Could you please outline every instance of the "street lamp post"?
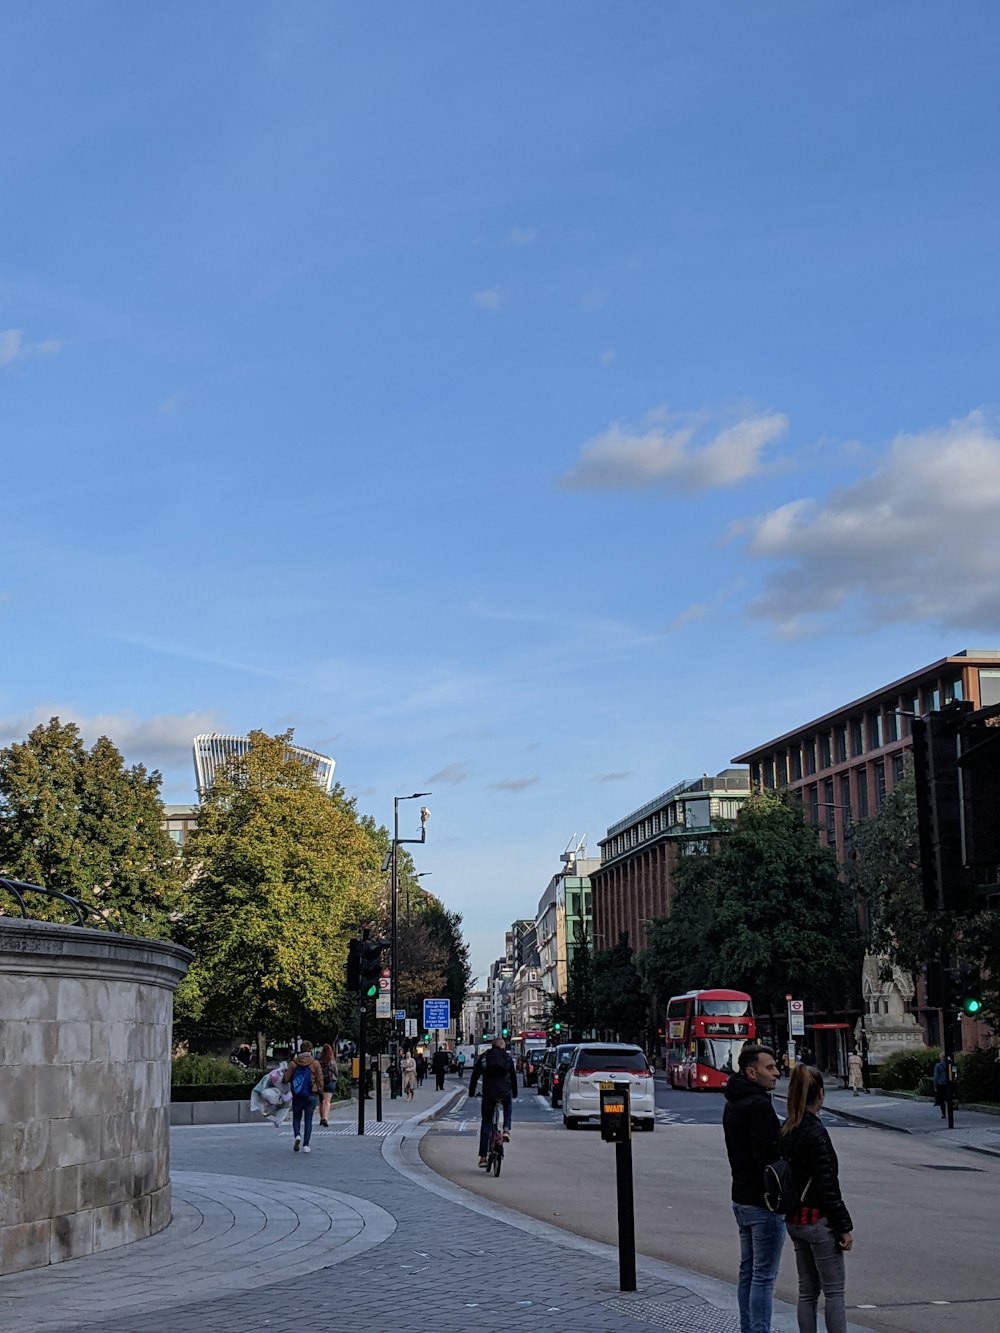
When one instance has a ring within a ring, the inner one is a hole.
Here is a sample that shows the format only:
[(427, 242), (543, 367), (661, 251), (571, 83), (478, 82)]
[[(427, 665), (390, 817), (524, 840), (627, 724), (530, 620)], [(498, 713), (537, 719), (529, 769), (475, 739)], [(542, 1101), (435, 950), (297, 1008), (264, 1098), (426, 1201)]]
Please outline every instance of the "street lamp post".
[(427, 792), (418, 792), (408, 796), (394, 797), (394, 816), (391, 861), (391, 962), (390, 995), (392, 1042), (390, 1056), (390, 1098), (394, 1099), (399, 1096), (400, 1084), (399, 1057), (399, 1043), (396, 1013), (398, 992), (398, 846), (402, 843), (424, 843), (426, 839), (426, 827), (429, 811), (423, 806), (420, 811), (421, 831), (420, 838), (403, 839), (399, 837), (399, 802), (431, 795)]

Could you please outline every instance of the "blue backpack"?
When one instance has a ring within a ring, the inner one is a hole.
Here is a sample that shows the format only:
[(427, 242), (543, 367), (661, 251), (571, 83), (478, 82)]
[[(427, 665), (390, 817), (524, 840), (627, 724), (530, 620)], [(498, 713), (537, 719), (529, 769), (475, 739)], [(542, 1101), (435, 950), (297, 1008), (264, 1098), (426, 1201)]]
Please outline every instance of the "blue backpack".
[(291, 1090), (293, 1095), (301, 1097), (311, 1096), (312, 1090), (312, 1074), (311, 1065), (296, 1065), (291, 1078)]

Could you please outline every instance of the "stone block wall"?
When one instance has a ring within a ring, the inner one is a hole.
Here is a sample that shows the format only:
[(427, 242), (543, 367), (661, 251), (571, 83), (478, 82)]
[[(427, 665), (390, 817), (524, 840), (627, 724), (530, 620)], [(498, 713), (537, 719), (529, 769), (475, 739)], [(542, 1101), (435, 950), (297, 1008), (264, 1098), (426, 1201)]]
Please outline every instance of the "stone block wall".
[(0, 1275), (118, 1246), (161, 1230), (170, 1220), (169, 1152), (171, 1028), (173, 993), (192, 956), (179, 946), (82, 928), (0, 917)]

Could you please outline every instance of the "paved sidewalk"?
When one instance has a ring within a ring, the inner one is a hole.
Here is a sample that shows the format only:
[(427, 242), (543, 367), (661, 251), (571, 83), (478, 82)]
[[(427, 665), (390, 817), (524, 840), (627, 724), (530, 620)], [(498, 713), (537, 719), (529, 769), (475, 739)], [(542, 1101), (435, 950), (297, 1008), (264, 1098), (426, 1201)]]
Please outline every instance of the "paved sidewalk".
[[(424, 1119), (447, 1108), (460, 1088), (451, 1078), (444, 1097), (424, 1085), (413, 1104), (385, 1101), (385, 1126), (362, 1138), (343, 1131), (352, 1123), (342, 1106), (328, 1130), (314, 1132), (311, 1155), (291, 1152), (291, 1131), (276, 1133), (268, 1124), (176, 1127), (172, 1135), (175, 1220), (163, 1234), (113, 1251), (0, 1279), (0, 1326), (40, 1333), (256, 1333), (289, 1324), (293, 1312), (303, 1312), (312, 1333), (380, 1332), (388, 1322), (411, 1322), (415, 1311), (428, 1312), (437, 1333), (459, 1333), (498, 1325), (512, 1333), (576, 1333), (581, 1328), (598, 1333), (655, 1327), (687, 1333), (738, 1333), (734, 1287), (640, 1257), (638, 1293), (620, 1294), (615, 1251), (499, 1207), (437, 1177), (418, 1157)], [(795, 1329), (793, 1312), (785, 1305), (775, 1314), (774, 1333)]]
[[(938, 1109), (931, 1102), (891, 1096), (875, 1091), (855, 1097), (852, 1092), (838, 1088), (829, 1088), (825, 1097), (824, 1110), (850, 1120), (876, 1127), (922, 1136), (937, 1146), (959, 1148), (1000, 1156), (1000, 1117), (959, 1107), (955, 1111), (955, 1129), (949, 1130)], [(775, 1091), (776, 1098), (783, 1101), (784, 1085), (780, 1085)]]

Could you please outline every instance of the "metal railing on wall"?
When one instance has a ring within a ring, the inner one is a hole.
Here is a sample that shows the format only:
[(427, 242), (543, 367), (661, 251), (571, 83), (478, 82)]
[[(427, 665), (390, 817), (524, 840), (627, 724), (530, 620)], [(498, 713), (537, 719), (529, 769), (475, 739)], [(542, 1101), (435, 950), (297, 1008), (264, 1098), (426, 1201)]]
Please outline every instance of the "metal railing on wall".
[[(15, 901), (22, 919), (39, 919), (30, 911), (25, 895), (38, 895), (59, 901), (66, 905), (75, 917), (73, 925), (86, 926), (88, 916), (111, 931), (117, 932), (117, 927), (98, 909), (72, 896), (56, 890), (0, 876), (0, 892), (6, 891)], [(0, 915), (9, 915), (1, 906)]]

